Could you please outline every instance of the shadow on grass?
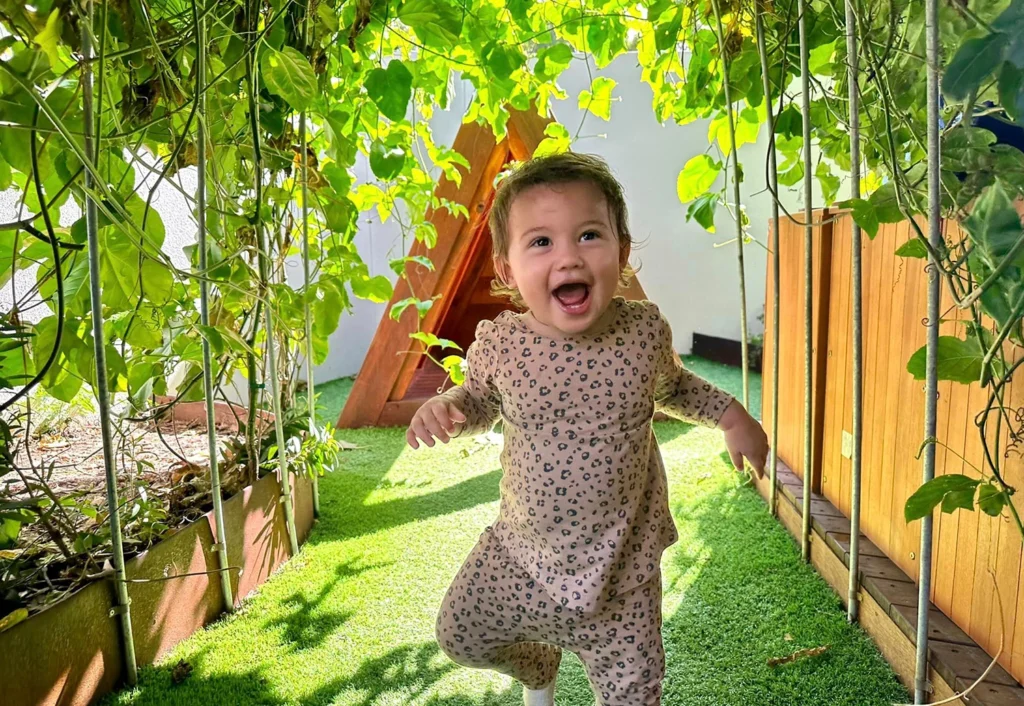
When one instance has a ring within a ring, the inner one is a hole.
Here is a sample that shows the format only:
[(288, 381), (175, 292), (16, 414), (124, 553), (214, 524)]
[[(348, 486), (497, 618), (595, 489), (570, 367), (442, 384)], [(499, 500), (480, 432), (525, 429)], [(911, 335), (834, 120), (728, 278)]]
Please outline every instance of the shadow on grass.
[[(666, 558), (666, 572), (674, 576), (668, 602), (673, 607), (662, 626), (669, 661), (663, 703), (667, 706), (688, 706), (692, 704), (787, 706), (883, 706), (906, 701), (907, 695), (869, 638), (858, 627), (849, 625), (839, 598), (813, 570), (800, 561), (798, 548), (786, 531), (771, 517), (756, 490), (715, 481), (717, 487), (685, 508), (685, 517), (677, 519), (682, 541)], [(769, 667), (766, 660), (823, 645), (830, 647), (823, 655), (778, 667)]]
[[(193, 672), (178, 683), (174, 683), (175, 664), (169, 664), (156, 668), (149, 667), (140, 671), (140, 683), (133, 692), (124, 694), (121, 702), (137, 706), (177, 706), (181, 704), (231, 704), (239, 706), (256, 706), (286, 704), (298, 704), (302, 706), (329, 706), (341, 697), (344, 703), (354, 706), (373, 706), (380, 703), (407, 703), (422, 697), (443, 678), (458, 667), (444, 658), (435, 643), (400, 646), (381, 656), (364, 661), (353, 675), (334, 679), (301, 696), (279, 694), (262, 668), (230, 673), (205, 673), (204, 662), (213, 648), (208, 648), (190, 658)], [(481, 695), (434, 696), (424, 703), (432, 706), (512, 706), (516, 701), (516, 689), (510, 687), (500, 692), (488, 691)]]
[(335, 566), (335, 575), (331, 580), (323, 583), (313, 598), (309, 598), (304, 592), (298, 591), (281, 601), (291, 612), (287, 615), (267, 621), (263, 625), (263, 629), (268, 630), (283, 628), (281, 635), (282, 642), (287, 643), (292, 651), (303, 651), (320, 646), (352, 616), (351, 612), (323, 610), (323, 605), (335, 587), (340, 581), (356, 576), (364, 572), (386, 566), (381, 564), (356, 567), (354, 560)]

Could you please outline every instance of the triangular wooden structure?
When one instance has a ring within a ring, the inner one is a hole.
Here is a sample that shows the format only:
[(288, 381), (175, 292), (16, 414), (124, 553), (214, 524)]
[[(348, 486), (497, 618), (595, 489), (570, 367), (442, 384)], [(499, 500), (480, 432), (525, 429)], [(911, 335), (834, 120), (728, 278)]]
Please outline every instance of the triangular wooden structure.
[[(474, 122), (462, 124), (453, 146), (470, 164), (459, 185), (443, 176), (435, 190), (435, 196), (466, 206), (470, 218), (452, 215), (447, 209), (435, 209), (427, 217), (437, 230), (437, 243), (431, 250), (418, 240), (411, 246), (409, 255), (428, 256), (436, 268), (432, 271), (411, 262), (407, 266), (407, 278), (399, 278), (387, 312), (398, 302), (413, 295), (422, 301), (440, 295), (422, 322), (421, 329), (458, 343), (465, 350), (472, 341), (478, 321), (492, 318), (512, 304), (490, 295), (490, 281), (494, 277), (488, 216), (494, 193), (494, 180), (509, 162), (529, 159), (545, 136), (544, 131), (550, 120), (532, 111), (511, 111), (506, 138), (498, 143), (489, 127)], [(407, 425), (423, 401), (435, 395), (447, 378), (446, 372), (423, 355), (423, 345), (409, 337), (416, 329), (416, 307), (408, 307), (396, 322), (385, 312), (337, 424), (339, 428)], [(624, 296), (631, 299), (647, 298), (635, 277)]]

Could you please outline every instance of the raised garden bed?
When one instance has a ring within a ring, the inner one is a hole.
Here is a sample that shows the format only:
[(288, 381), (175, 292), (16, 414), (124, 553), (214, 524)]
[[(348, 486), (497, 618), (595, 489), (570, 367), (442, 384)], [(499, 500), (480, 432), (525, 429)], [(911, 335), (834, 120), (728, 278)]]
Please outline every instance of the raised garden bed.
[[(32, 704), (43, 706), (86, 706), (121, 682), (125, 663), (118, 622), (114, 615), (114, 590), (110, 580), (98, 580), (89, 584), (0, 634), (0, 682), (3, 686), (3, 703), (18, 706)], [(180, 641), (225, 612), (217, 571), (213, 514), (209, 513), (127, 562), (126, 567), (137, 661), (141, 666), (161, 658)], [(279, 482), (276, 474), (269, 474), (224, 502), (224, 516), (234, 593), (237, 602), (264, 582), (290, 555)], [(292, 497), (298, 541), (304, 541), (313, 525), (312, 483), (306, 478), (292, 476)]]

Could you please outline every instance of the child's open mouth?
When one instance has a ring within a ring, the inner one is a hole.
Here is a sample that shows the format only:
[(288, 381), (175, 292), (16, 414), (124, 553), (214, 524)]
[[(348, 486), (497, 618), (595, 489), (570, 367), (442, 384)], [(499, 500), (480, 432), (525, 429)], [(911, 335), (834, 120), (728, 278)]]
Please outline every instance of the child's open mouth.
[(559, 304), (563, 311), (569, 314), (576, 315), (584, 314), (588, 310), (590, 301), (590, 286), (584, 283), (569, 283), (558, 286), (553, 292), (553, 296)]

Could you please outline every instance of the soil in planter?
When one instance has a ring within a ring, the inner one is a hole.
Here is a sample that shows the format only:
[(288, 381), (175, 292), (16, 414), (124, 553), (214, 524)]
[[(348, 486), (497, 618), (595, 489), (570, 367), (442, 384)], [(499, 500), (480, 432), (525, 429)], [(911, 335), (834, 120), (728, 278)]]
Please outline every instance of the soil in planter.
[[(6, 487), (0, 487), (0, 499), (15, 500), (44, 495), (51, 499), (42, 513), (32, 513), (33, 521), (23, 525), (14, 546), (0, 550), (0, 627), (4, 617), (26, 608), (30, 615), (75, 590), (110, 566), (110, 549), (104, 464), (98, 414), (80, 415), (59, 431), (36, 438), (15, 438), (17, 472), (5, 475)], [(159, 422), (125, 422), (114, 440), (126, 558), (133, 556), (208, 512), (212, 506), (209, 477), (209, 451), (204, 408), (202, 404), (177, 408), (174, 415)], [(218, 453), (225, 500), (251, 481), (239, 461), (244, 452), (244, 433), (240, 436), (234, 415), (226, 408), (217, 410)], [(264, 418), (259, 425), (259, 437), (264, 437), (273, 429)]]

